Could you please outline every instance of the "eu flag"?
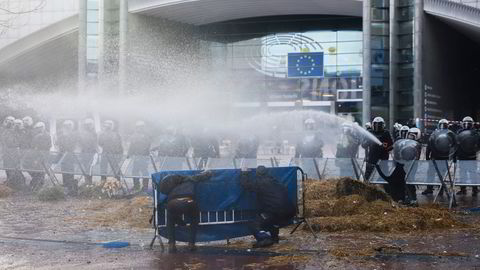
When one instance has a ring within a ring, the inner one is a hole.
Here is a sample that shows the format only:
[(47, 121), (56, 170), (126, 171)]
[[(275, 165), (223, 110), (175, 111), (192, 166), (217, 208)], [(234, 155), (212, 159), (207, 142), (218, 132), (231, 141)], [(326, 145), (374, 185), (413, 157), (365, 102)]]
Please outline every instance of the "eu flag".
[(288, 78), (313, 77), (324, 77), (324, 52), (307, 52), (305, 53), (288, 53)]

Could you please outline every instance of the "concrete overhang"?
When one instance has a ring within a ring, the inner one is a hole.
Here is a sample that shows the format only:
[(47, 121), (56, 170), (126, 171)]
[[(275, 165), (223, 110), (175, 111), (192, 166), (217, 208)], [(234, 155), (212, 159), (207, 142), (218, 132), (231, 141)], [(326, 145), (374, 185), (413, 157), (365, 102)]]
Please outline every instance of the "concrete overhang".
[(10, 81), (30, 79), (34, 77), (52, 75), (57, 72), (60, 73), (65, 70), (71, 70), (75, 69), (78, 61), (78, 15), (74, 15), (39, 30), (0, 49), (0, 79)]
[(449, 1), (441, 0), (425, 0), (424, 5), (424, 10), (427, 14), (431, 15), (448, 24), (459, 31), (469, 37), (476, 42), (480, 44), (480, 9), (459, 3)]
[(179, 22), (195, 25), (201, 25), (219, 22), (246, 18), (289, 15), (340, 15), (362, 17), (362, 0), (128, 0), (129, 12), (143, 15), (159, 17)]

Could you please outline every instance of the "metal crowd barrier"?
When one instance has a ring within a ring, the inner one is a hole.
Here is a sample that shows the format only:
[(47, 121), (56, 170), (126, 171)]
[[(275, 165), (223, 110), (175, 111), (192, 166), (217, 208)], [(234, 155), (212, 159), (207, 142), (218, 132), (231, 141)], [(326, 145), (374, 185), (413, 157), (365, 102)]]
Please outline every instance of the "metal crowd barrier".
[[(299, 166), (311, 179), (322, 179), (342, 177), (351, 177), (363, 180), (363, 174), (365, 167), (365, 159), (333, 158), (278, 158), (274, 157), (261, 159), (210, 158), (168, 157), (152, 155), (146, 156), (132, 156), (109, 154), (85, 153), (63, 153), (44, 151), (9, 149), (3, 149), (0, 159), (0, 170), (16, 170), (24, 172), (43, 172), (49, 175), (70, 174), (81, 176), (98, 176), (132, 178), (151, 178), (151, 174), (165, 170), (231, 169), (236, 169), (244, 167), (252, 168), (261, 165), (268, 167)], [(433, 185), (440, 186), (447, 172), (456, 186), (480, 186), (480, 161), (460, 160), (454, 166), (452, 161), (436, 161), (437, 170), (431, 160), (418, 160), (418, 161), (406, 163), (405, 167), (408, 171), (407, 183), (417, 185)], [(390, 174), (395, 165), (395, 161), (390, 160), (378, 162), (384, 173)], [(374, 171), (369, 180), (370, 183), (379, 184), (387, 183)]]

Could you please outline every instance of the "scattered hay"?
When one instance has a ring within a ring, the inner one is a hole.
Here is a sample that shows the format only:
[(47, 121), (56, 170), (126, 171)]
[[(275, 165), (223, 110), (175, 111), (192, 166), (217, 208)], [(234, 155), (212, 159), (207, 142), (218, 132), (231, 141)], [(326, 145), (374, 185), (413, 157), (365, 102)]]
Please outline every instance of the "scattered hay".
[(93, 198), (100, 199), (107, 196), (102, 192), (102, 186), (96, 185), (83, 185), (78, 188), (78, 197), (83, 198)]
[(313, 180), (309, 180), (305, 182), (305, 199), (308, 200), (325, 200), (332, 199), (336, 198), (335, 192), (336, 186), (336, 182), (334, 181)]
[(144, 196), (140, 197), (136, 197), (127, 201), (104, 201), (89, 206), (86, 210), (95, 211), (95, 215), (85, 217), (86, 220), (104, 227), (124, 227), (147, 228), (151, 227), (149, 221), (152, 215), (152, 201), (151, 197)]
[(337, 180), (321, 181), (308, 181), (306, 188), (306, 208), (305, 212), (314, 230), (330, 232), (349, 231), (390, 232), (407, 232), (436, 229), (464, 228), (468, 226), (457, 220), (452, 212), (435, 204), (429, 204), (414, 208), (401, 207), (391, 201), (388, 195), (375, 187), (347, 178)]
[(369, 248), (357, 249), (359, 248), (348, 248), (336, 247), (336, 248), (329, 250), (328, 253), (334, 256), (338, 257), (342, 257), (361, 256), (371, 256), (375, 255), (375, 251), (373, 249)]
[(9, 196), (13, 194), (13, 190), (7, 186), (2, 184), (1, 186), (0, 184), (0, 198), (4, 198)]
[(279, 256), (275, 256), (271, 257), (267, 260), (264, 263), (269, 266), (276, 266), (281, 267), (279, 266), (294, 265), (304, 265), (312, 258), (311, 256), (301, 255), (283, 255)]
[(65, 195), (63, 187), (59, 186), (54, 186), (52, 187), (45, 187), (38, 191), (37, 196), (40, 201), (56, 201), (63, 200), (65, 199)]
[(390, 202), (391, 200), (390, 196), (383, 191), (377, 188), (376, 186), (363, 183), (363, 182), (358, 181), (351, 178), (340, 178), (336, 183), (336, 193), (337, 197), (340, 197), (352, 195), (358, 195), (362, 196), (365, 200), (369, 202), (379, 200)]

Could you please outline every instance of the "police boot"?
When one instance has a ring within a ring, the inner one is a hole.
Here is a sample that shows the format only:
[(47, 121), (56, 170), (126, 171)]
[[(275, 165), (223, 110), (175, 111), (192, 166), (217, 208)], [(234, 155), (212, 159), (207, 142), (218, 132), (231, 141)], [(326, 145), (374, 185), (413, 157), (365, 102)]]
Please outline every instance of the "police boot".
[(143, 192), (147, 192), (148, 190), (149, 180), (148, 178), (144, 178), (142, 181), (142, 190)]

